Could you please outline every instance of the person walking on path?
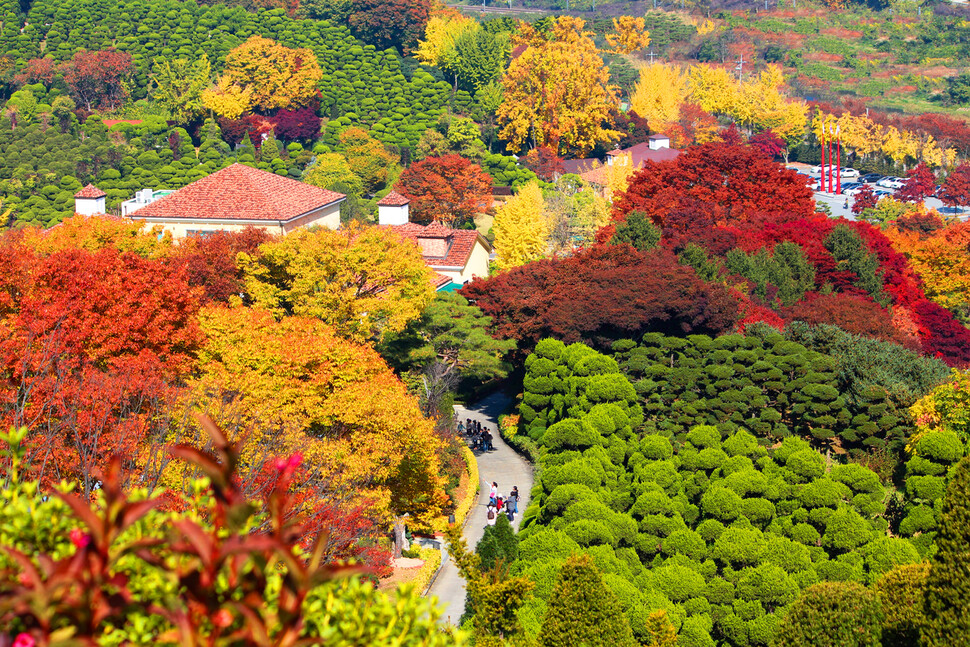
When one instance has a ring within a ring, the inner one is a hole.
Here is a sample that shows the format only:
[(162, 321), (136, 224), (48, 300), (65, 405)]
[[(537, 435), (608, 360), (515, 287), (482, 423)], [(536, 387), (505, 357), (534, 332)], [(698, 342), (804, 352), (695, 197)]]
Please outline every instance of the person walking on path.
[[(534, 481), (533, 468), (526, 459), (508, 446), (499, 434), (494, 434), (493, 451), (483, 453), (475, 452), (480, 474), (478, 504), (473, 506), (462, 534), (472, 551), (483, 535), (488, 524), (487, 505), (491, 494), (498, 495), (498, 482), (517, 484), (518, 500), (512, 505), (523, 511), (527, 509)], [(442, 614), (439, 623), (454, 625), (459, 623), (465, 608), (467, 592), (466, 585), (449, 555), (445, 554), (442, 561), (442, 566), (428, 593), (428, 598), (437, 598)], [(495, 392), (470, 407), (456, 405), (456, 415), (471, 420), (473, 430), (480, 421), (484, 426), (495, 430), (497, 417), (507, 410), (513, 399), (503, 392)], [(523, 515), (516, 514), (512, 525), (514, 530), (521, 522)], [(511, 492), (506, 484), (506, 493)], [(466, 434), (470, 426), (466, 423)]]
[(518, 511), (518, 503), (519, 495), (517, 486), (513, 486), (508, 498), (509, 503), (512, 507), (512, 513), (517, 515)]
[(496, 525), (497, 517), (496, 508), (490, 504), (487, 509), (486, 524), (488, 526), (492, 526)]

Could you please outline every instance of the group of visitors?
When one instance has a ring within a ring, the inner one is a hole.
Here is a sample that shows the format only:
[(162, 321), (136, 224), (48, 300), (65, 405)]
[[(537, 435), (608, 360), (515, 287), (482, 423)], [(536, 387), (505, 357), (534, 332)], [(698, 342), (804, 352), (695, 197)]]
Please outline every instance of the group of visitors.
[(493, 437), (488, 428), (482, 426), (481, 422), (467, 418), (465, 423), (459, 422), (457, 427), (459, 435), (464, 435), (468, 440), (473, 450), (490, 451), (494, 450), (493, 442)]
[(487, 507), (487, 526), (494, 526), (497, 520), (499, 514), (505, 514), (510, 522), (514, 521), (514, 516), (518, 511), (518, 505), (519, 495), (517, 486), (514, 486), (508, 496), (504, 496), (498, 493), (498, 483), (493, 481), (490, 487), (489, 500)]

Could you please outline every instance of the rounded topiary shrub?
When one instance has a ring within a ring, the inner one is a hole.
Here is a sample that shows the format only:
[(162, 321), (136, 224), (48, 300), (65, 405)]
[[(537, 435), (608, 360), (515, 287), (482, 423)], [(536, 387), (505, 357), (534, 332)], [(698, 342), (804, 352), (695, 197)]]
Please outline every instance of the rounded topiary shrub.
[(807, 588), (792, 606), (780, 624), (776, 640), (773, 644), (777, 647), (870, 647), (880, 644), (883, 613), (879, 602), (872, 592), (855, 582), (823, 582)]

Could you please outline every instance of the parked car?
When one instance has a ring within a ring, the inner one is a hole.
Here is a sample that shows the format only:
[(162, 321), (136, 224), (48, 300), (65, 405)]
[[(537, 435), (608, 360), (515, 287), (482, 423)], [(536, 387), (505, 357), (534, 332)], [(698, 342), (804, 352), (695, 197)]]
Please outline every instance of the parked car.
[(864, 186), (864, 184), (858, 183), (848, 183), (842, 185), (841, 193), (844, 195), (854, 195), (853, 191), (856, 191)]
[(882, 175), (877, 173), (870, 173), (860, 177), (858, 181), (865, 183), (875, 183), (885, 178), (886, 177)]
[(860, 175), (858, 171), (852, 168), (844, 167), (841, 170), (841, 177), (846, 178), (855, 178)]
[(843, 189), (843, 194), (849, 196), (854, 196), (860, 193), (867, 185), (863, 184), (859, 184), (847, 189)]
[(873, 190), (873, 193), (878, 199), (884, 197), (891, 197), (894, 195), (893, 191), (886, 189), (881, 188)]
[(887, 177), (877, 182), (877, 186), (890, 189), (898, 189), (902, 187), (905, 181), (903, 178), (895, 177)]

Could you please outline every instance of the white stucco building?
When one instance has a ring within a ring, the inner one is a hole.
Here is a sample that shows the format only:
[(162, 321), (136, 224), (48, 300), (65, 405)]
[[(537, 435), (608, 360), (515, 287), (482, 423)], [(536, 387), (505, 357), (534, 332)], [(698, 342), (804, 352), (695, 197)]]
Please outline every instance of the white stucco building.
[(250, 226), (264, 229), (273, 234), (282, 235), (301, 227), (316, 225), (337, 229), (340, 224), (340, 204), (347, 198), (342, 194), (323, 189), (288, 178), (240, 164), (234, 164), (170, 193), (153, 191), (152, 201), (143, 200), (135, 209), (128, 209), (125, 215), (134, 221), (143, 222), (149, 227), (160, 226), (171, 233), (175, 239), (191, 236), (205, 235), (215, 231), (238, 231)]

